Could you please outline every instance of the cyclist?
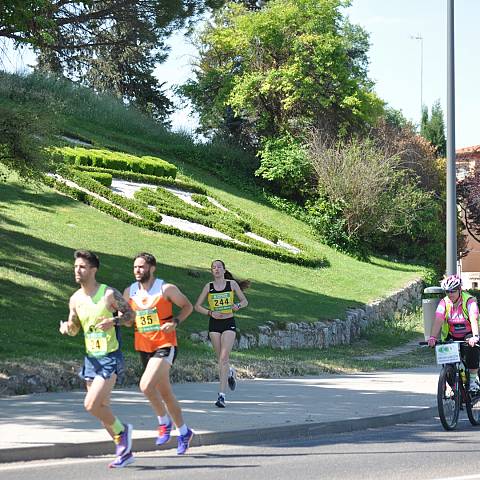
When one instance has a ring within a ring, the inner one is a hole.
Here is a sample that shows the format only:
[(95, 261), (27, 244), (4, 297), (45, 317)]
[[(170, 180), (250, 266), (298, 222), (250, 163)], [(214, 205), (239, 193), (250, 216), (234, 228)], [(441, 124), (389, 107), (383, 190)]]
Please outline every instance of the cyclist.
[(463, 291), (461, 278), (457, 275), (450, 275), (441, 282), (441, 286), (447, 294), (439, 303), (436, 311), (435, 318), (428, 344), (430, 347), (434, 347), (438, 336), (441, 332), (441, 340), (466, 340), (469, 345), (461, 344), (461, 353), (466, 365), (470, 372), (470, 380), (469, 391), (475, 391), (479, 389), (477, 378), (480, 356), (480, 349), (475, 346), (479, 340), (479, 326), (478, 322), (479, 312), (478, 305), (476, 299), (467, 292)]
[[(215, 405), (220, 408), (225, 408), (225, 393), (227, 384), (232, 391), (236, 388), (235, 370), (230, 367), (229, 356), (236, 338), (236, 326), (233, 313), (247, 306), (248, 302), (243, 292), (251, 283), (247, 280), (237, 282), (226, 268), (223, 260), (214, 260), (211, 265), (213, 280), (205, 285), (195, 304), (195, 310), (200, 313), (209, 316), (209, 336), (216, 353), (219, 369), (220, 390)], [(238, 297), (238, 302), (234, 304), (234, 295)], [(201, 305), (208, 300), (208, 308)]]

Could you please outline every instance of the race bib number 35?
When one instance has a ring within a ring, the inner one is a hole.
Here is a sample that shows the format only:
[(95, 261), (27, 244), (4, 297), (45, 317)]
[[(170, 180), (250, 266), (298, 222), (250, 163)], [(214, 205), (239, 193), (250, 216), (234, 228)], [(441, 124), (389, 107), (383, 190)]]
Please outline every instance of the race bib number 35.
[(107, 340), (105, 332), (93, 332), (85, 334), (86, 351), (88, 355), (96, 357), (105, 356), (107, 353)]
[(142, 310), (136, 312), (136, 318), (135, 320), (137, 331), (141, 333), (156, 331), (160, 330), (160, 323), (156, 307), (152, 309)]

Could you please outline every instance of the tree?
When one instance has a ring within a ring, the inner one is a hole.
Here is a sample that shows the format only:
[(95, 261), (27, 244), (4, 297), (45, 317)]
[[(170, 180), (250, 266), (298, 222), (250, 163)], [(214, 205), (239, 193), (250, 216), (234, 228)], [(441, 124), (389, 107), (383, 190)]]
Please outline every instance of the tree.
[(16, 46), (31, 45), (38, 54), (39, 60), (38, 70), (65, 76), (101, 91), (109, 91), (157, 118), (163, 119), (172, 107), (153, 74), (155, 64), (165, 60), (168, 52), (165, 40), (175, 29), (193, 22), (208, 8), (216, 8), (225, 2), (218, 0), (170, 0), (166, 1), (144, 0), (87, 0), (80, 2), (65, 0), (6, 0), (0, 4), (0, 37), (12, 39)]
[(199, 36), (200, 55), (195, 71), (195, 79), (186, 83), (180, 90), (193, 104), (199, 114), (202, 133), (210, 134), (220, 131), (235, 138), (243, 145), (256, 149), (261, 148), (263, 139), (276, 137), (289, 133), (295, 136), (305, 136), (306, 127), (316, 126), (335, 134), (360, 129), (374, 122), (382, 110), (382, 103), (372, 91), (372, 84), (367, 77), (367, 64), (368, 36), (364, 30), (349, 23), (340, 10), (349, 3), (341, 0), (271, 0), (260, 11), (251, 11), (238, 4), (230, 3), (216, 14), (212, 23)]
[(428, 109), (425, 105), (422, 109), (422, 114), (420, 134), (433, 145), (436, 151), (436, 155), (439, 157), (446, 157), (446, 144), (445, 127), (442, 108), (438, 99), (432, 106), (431, 115), (429, 118)]
[(463, 219), (466, 229), (472, 237), (479, 241), (480, 241), (480, 163), (477, 160), (473, 174), (466, 177), (457, 184), (457, 196), (458, 202), (463, 214)]
[(367, 138), (362, 140), (354, 137), (350, 140), (333, 143), (317, 130), (311, 137), (309, 151), (318, 186), (318, 197), (307, 204), (312, 224), (326, 243), (346, 251), (366, 256), (370, 251), (383, 252), (437, 263), (442, 251), (442, 239), (441, 204), (432, 192), (427, 192), (420, 187), (417, 176), (403, 166), (401, 156), (391, 148), (380, 147), (375, 139)]

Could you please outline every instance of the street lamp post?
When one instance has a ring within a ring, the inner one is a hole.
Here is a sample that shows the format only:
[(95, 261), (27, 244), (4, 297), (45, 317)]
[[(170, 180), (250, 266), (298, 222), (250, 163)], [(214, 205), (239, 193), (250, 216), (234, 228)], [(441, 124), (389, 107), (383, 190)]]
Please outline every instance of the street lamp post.
[(411, 35), (411, 37), (410, 38), (414, 40), (419, 40), (420, 42), (420, 108), (420, 119), (422, 118), (423, 112), (423, 37), (419, 34), (415, 35), (417, 36)]
[(455, 140), (455, 75), (454, 52), (454, 0), (448, 0), (447, 9), (447, 154), (446, 211), (446, 275), (457, 274), (457, 216), (456, 193), (456, 163)]

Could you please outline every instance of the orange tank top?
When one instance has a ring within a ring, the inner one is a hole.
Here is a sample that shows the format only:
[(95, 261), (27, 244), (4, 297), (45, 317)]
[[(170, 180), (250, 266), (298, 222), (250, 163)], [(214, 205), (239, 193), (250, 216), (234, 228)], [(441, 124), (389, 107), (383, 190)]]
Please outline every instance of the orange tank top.
[(161, 325), (172, 319), (172, 303), (163, 297), (163, 289), (164, 281), (160, 279), (156, 279), (149, 291), (141, 289), (139, 282), (135, 282), (130, 286), (129, 295), (129, 303), (136, 315), (135, 320), (135, 350), (146, 352), (153, 352), (162, 347), (177, 346), (177, 340), (175, 331), (168, 333), (160, 330)]

